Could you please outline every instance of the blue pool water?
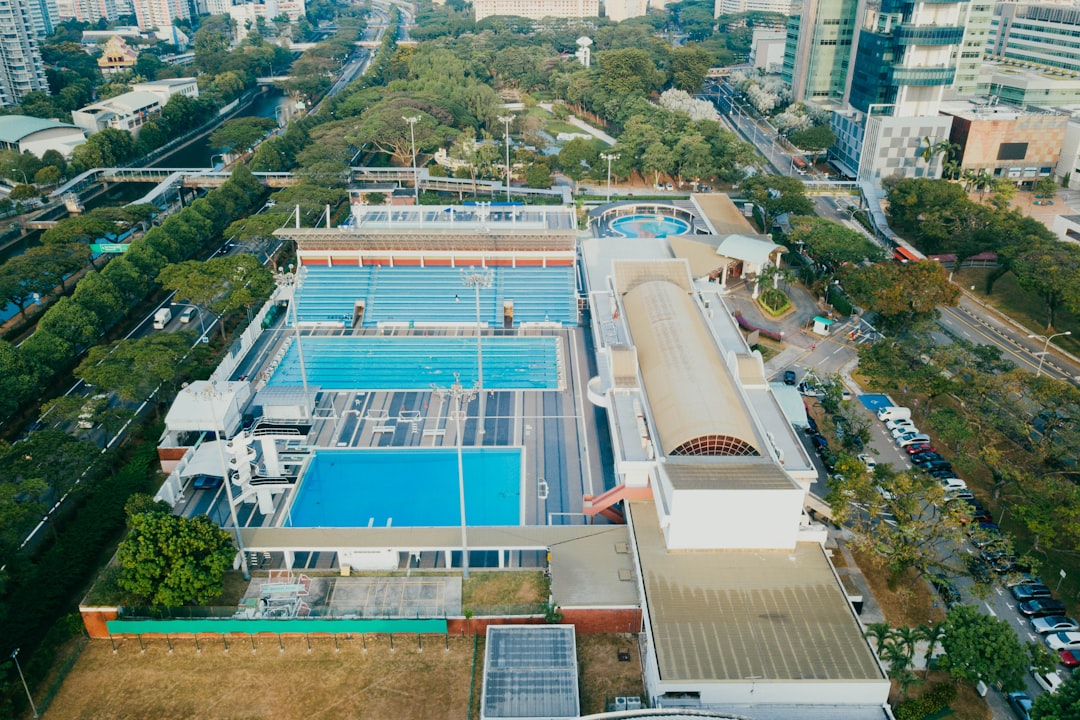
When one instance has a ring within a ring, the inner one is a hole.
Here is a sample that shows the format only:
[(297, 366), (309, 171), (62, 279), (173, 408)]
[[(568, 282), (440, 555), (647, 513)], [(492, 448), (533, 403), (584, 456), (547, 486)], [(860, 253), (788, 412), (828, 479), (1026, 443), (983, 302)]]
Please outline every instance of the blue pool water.
[[(456, 449), (404, 449), (318, 450), (301, 481), (298, 493), (292, 505), (287, 524), (294, 527), (440, 527), (460, 525), (459, 498)], [(507, 526), (520, 525), (521, 472), (521, 450), (512, 448), (469, 448), (463, 450), (463, 470), (466, 499), (466, 517), (468, 526)]]
[(690, 223), (680, 218), (662, 216), (633, 215), (614, 219), (610, 224), (613, 230), (627, 237), (663, 237), (686, 234), (690, 228)]
[[(432, 384), (448, 386), (454, 382), (454, 373), (458, 373), (463, 386), (472, 386), (478, 378), (476, 337), (376, 336), (346, 337), (303, 337), (302, 347), (308, 384), (335, 391), (370, 390), (429, 390)], [(559, 387), (559, 346), (557, 337), (486, 337), (482, 340), (484, 388), (493, 390), (554, 389)], [(266, 382), (272, 386), (301, 387), (300, 356), (295, 340)]]

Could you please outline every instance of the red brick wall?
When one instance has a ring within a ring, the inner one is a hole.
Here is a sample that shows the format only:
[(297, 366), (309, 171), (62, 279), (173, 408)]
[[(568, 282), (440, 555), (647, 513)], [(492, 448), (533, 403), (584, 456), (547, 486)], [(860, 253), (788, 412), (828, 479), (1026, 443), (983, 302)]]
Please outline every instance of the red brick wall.
[[(641, 610), (637, 607), (616, 609), (559, 609), (563, 616), (562, 624), (574, 624), (576, 632), (583, 634), (639, 632), (641, 628), (642, 620)], [(530, 625), (545, 624), (545, 618), (538, 617), (475, 617), (470, 619), (452, 618), (448, 620), (448, 633), (455, 635), (485, 634), (488, 625)]]

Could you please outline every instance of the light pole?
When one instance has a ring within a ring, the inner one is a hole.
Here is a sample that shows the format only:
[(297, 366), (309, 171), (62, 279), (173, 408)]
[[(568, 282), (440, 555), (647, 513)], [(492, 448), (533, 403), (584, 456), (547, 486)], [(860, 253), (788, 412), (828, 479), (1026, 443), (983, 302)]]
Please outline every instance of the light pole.
[(416, 164), (416, 155), (414, 129), (416, 123), (420, 120), (420, 116), (402, 116), (402, 119), (407, 122), (410, 128), (410, 137), (412, 153), (412, 166), (414, 181), (414, 188), (415, 204), (419, 206), (418, 180)]
[(470, 268), (461, 270), (461, 280), (465, 286), (474, 289), (477, 338), (477, 359), (478, 371), (477, 386), (481, 391), (483, 387), (482, 335), (480, 304), (480, 290), (491, 288), (494, 280), (493, 271), (489, 268)]
[[(432, 392), (442, 399), (451, 398), (454, 402), (454, 409), (452, 413), (455, 419), (457, 464), (458, 472), (460, 524), (462, 551), (462, 565), (463, 579), (469, 579), (469, 569), (464, 479), (463, 464), (463, 456), (462, 417), (466, 414), (462, 407), (478, 395), (482, 398), (482, 393), (477, 386), (466, 390), (461, 384), (459, 373), (454, 373), (455, 382), (448, 388), (441, 388), (432, 384)], [(482, 417), (478, 417), (478, 425), (482, 421)]]
[(1048, 345), (1053, 338), (1061, 336), (1068, 336), (1072, 334), (1070, 330), (1058, 333), (1046, 337), (1036, 334), (1027, 335), (1028, 339), (1043, 338), (1045, 342), (1043, 350), (1039, 354), (1040, 357), (1037, 370), (1037, 377), (1041, 377), (1041, 372), (1045, 358), (1048, 352)]
[(607, 160), (607, 203), (610, 203), (611, 199), (611, 167), (613, 161), (620, 159), (620, 155), (616, 153), (600, 153), (600, 158)]
[(22, 671), (21, 666), (17, 658), (20, 648), (16, 648), (11, 654), (10, 657), (15, 663), (16, 668), (25, 691), (35, 719), (40, 717)]
[(510, 202), (510, 157), (509, 134), (510, 124), (515, 118), (511, 115), (498, 116), (498, 121), (503, 123), (505, 128), (504, 133), (504, 140), (506, 147), (506, 186), (507, 202)]
[(11, 171), (13, 173), (17, 171), (21, 173), (23, 177), (24, 180), (24, 184), (30, 184), (27, 178), (25, 171), (18, 168), (12, 168)]

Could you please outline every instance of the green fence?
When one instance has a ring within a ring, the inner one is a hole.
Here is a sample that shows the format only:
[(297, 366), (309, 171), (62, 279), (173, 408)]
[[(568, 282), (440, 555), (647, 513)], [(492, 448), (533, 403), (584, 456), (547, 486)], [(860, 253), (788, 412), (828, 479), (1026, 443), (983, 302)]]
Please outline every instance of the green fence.
[(214, 634), (294, 634), (298, 635), (315, 634), (390, 634), (398, 633), (423, 634), (447, 634), (447, 622), (445, 618), (431, 619), (369, 619), (288, 618), (284, 619), (202, 619), (142, 620), (122, 619), (107, 621), (107, 628), (112, 635), (144, 635), (148, 634), (171, 635)]

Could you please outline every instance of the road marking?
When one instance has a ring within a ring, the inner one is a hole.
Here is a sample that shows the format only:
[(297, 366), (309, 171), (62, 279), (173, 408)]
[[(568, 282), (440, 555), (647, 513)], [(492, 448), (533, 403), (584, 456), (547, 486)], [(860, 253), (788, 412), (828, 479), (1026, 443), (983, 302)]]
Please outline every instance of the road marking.
[(985, 606), (990, 616), (995, 617), (996, 617), (996, 614), (989, 604), (984, 602), (984, 606)]
[(998, 587), (995, 586), (994, 591), (1000, 596), (1004, 595), (1004, 592), (1002, 588)]

